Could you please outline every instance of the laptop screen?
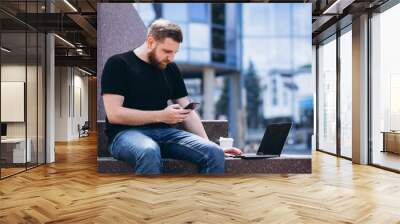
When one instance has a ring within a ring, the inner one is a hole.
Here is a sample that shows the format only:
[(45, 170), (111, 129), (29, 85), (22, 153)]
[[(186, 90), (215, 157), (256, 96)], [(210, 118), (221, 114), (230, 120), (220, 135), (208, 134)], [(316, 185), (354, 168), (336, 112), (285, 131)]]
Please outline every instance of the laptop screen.
[(278, 124), (269, 124), (267, 127), (265, 132), (257, 154), (263, 155), (280, 155), (282, 151), (288, 135), (292, 125), (292, 123), (280, 123)]

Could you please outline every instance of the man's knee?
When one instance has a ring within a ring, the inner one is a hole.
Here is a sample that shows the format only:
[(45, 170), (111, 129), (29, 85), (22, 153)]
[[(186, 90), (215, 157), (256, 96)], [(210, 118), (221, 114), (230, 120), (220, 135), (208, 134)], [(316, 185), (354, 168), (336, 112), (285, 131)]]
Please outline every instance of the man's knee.
[(224, 152), (220, 147), (215, 144), (208, 144), (206, 150), (206, 154), (204, 159), (206, 160), (206, 165), (208, 169), (208, 172), (215, 173), (219, 173), (224, 172), (225, 160), (224, 156)]
[(207, 152), (209, 159), (211, 159), (217, 162), (223, 162), (224, 160), (224, 152), (221, 148), (216, 145), (211, 145), (210, 147), (209, 145)]
[(155, 143), (150, 143), (148, 144), (142, 145), (138, 151), (137, 156), (137, 160), (139, 161), (158, 162), (158, 164), (161, 158), (159, 146)]
[(133, 154), (135, 158), (135, 162), (133, 162), (137, 165), (135, 166), (136, 174), (142, 174), (146, 175), (151, 174), (160, 174), (161, 172), (161, 160), (160, 149), (157, 143), (154, 143), (156, 142), (144, 139), (141, 141), (139, 140), (140, 143), (131, 148), (132, 152), (129, 154)]
[(139, 161), (150, 161), (159, 160), (161, 156), (160, 155), (160, 149), (157, 143), (152, 140), (146, 136), (142, 135), (139, 133), (131, 131), (126, 133), (119, 138), (113, 146), (112, 154), (116, 157), (133, 163)]

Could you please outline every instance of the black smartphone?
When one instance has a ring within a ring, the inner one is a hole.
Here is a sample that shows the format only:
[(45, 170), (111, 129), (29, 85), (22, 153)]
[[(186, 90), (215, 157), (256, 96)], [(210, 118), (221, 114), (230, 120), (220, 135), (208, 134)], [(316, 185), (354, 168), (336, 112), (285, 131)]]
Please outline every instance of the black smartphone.
[(185, 107), (184, 108), (184, 109), (188, 109), (193, 110), (197, 108), (197, 107), (201, 104), (196, 102), (192, 102), (190, 103)]

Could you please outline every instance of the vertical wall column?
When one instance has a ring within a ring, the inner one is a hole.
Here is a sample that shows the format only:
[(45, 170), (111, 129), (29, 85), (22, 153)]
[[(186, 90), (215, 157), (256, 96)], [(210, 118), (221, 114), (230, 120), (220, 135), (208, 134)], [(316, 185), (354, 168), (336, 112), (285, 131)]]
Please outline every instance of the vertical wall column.
[(241, 78), (240, 73), (234, 73), (229, 76), (229, 94), (230, 96), (228, 104), (229, 129), (233, 138), (234, 138), (234, 145), (240, 148), (244, 147), (246, 123), (243, 105), (241, 101), (242, 97), (241, 92), (242, 92), (241, 83)]
[(46, 68), (46, 163), (50, 163), (55, 162), (55, 147), (54, 143), (55, 131), (55, 52), (54, 35), (50, 33), (46, 35), (46, 59), (47, 63)]
[(311, 147), (311, 151), (316, 150), (317, 146), (316, 147), (316, 143), (317, 125), (318, 127), (317, 120), (317, 112), (318, 114), (317, 108), (318, 110), (317, 101), (317, 88), (318, 84), (317, 77), (317, 50), (316, 45), (312, 45), (312, 74), (314, 81), (315, 79), (315, 85), (312, 87), (316, 90), (315, 91), (313, 95), (313, 103), (314, 101), (313, 108), (313, 112), (314, 110), (313, 117), (313, 133), (311, 141), (312, 142)]
[(203, 72), (203, 119), (207, 120), (211, 120), (215, 118), (214, 115), (215, 115), (214, 96), (215, 76), (215, 70), (211, 68), (205, 68)]
[(97, 81), (96, 77), (89, 77), (88, 84), (88, 103), (89, 101), (88, 109), (90, 129), (91, 132), (93, 132), (97, 131), (97, 124), (96, 126), (97, 118)]
[(352, 102), (352, 159), (354, 163), (361, 164), (368, 164), (368, 88), (368, 15), (361, 15), (361, 16), (353, 20), (352, 29), (352, 71), (353, 75), (352, 80), (352, 93), (353, 97)]

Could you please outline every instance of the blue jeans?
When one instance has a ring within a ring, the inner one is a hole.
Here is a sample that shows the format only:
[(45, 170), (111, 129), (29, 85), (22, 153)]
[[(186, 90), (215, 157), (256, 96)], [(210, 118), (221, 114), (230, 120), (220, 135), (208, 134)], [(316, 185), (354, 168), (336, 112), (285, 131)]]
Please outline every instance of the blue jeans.
[(169, 127), (135, 127), (121, 131), (117, 134), (109, 146), (109, 151), (114, 158), (125, 161), (131, 164), (135, 167), (136, 174), (161, 174), (161, 157), (183, 160), (191, 162), (197, 165), (200, 173), (213, 174), (219, 174), (224, 173), (224, 152), (217, 144), (206, 140), (194, 134), (181, 130)]

